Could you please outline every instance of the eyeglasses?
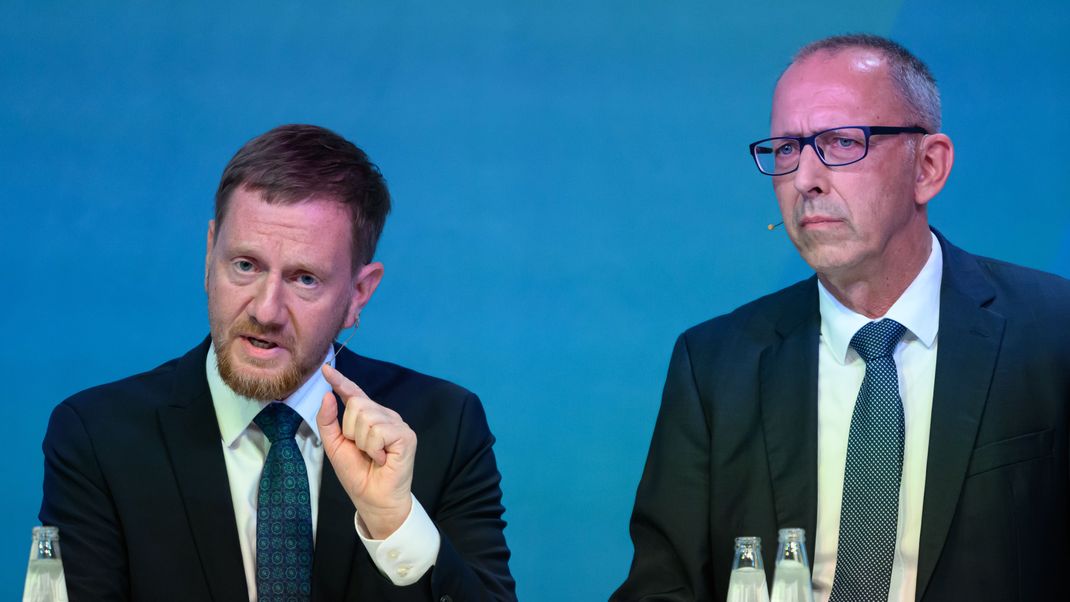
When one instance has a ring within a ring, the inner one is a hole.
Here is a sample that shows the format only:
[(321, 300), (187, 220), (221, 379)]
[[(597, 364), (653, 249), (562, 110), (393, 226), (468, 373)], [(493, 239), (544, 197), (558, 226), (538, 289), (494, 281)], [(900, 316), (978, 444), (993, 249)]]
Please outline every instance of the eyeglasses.
[(786, 175), (798, 169), (802, 150), (805, 146), (811, 146), (822, 163), (830, 168), (847, 165), (860, 161), (868, 155), (869, 141), (871, 135), (928, 134), (927, 130), (918, 126), (903, 127), (895, 126), (845, 126), (817, 132), (810, 136), (800, 137), (778, 137), (763, 139), (749, 145), (750, 152), (762, 174), (773, 176)]

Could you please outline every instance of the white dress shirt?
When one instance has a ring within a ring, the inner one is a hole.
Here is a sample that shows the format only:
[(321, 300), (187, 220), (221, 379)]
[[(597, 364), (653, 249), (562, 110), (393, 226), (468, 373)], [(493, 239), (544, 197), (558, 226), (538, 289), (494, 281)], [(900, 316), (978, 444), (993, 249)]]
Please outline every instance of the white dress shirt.
[[(905, 436), (895, 551), (888, 602), (914, 602), (915, 594), (928, 445), (937, 355), (937, 341), (942, 265), (941, 246), (932, 234), (932, 248), (928, 260), (915, 279), (883, 317), (895, 320), (907, 329), (893, 352), (904, 410)], [(850, 425), (855, 403), (865, 372), (865, 363), (850, 345), (851, 338), (866, 323), (877, 320), (853, 312), (838, 301), (819, 282), (820, 332), (818, 375), (818, 500), (813, 579), (815, 598), (820, 602), (828, 602), (835, 573), (845, 466)]]
[[(218, 371), (214, 343), (209, 349), (206, 360), (206, 374), (221, 435), (221, 440), (239, 538), (250, 602), (256, 602), (256, 524), (259, 478), (271, 443), (252, 420), (270, 402), (254, 400), (240, 396), (224, 383)], [(419, 580), (435, 562), (440, 546), (440, 536), (436, 527), (414, 496), (412, 510), (400, 528), (384, 540), (371, 540), (355, 514), (354, 527), (378, 569), (396, 585), (409, 585)], [(305, 461), (309, 484), (313, 542), (317, 533), (318, 502), (324, 453), (316, 419), (324, 394), (332, 389), (318, 369), (300, 388), (287, 398), (281, 401), (297, 412), (303, 420), (296, 433), (295, 440)], [(330, 348), (324, 362), (334, 366), (334, 349)]]

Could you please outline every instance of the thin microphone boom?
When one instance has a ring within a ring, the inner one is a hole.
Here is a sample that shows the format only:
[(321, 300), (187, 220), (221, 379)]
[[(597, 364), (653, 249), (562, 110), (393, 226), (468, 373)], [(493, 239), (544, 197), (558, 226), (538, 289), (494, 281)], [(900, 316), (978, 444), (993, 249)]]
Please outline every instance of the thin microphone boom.
[(357, 333), (357, 329), (355, 326), (346, 339), (342, 343), (338, 348), (335, 354), (337, 356), (353, 337)]
[(771, 223), (767, 225), (767, 230), (771, 231), (778, 227), (783, 225), (784, 221), (782, 221), (775, 224)]

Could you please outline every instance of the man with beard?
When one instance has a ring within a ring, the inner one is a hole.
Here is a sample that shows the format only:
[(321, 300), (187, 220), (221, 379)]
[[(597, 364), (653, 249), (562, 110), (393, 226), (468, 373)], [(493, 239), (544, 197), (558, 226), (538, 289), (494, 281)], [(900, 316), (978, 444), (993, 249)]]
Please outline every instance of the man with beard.
[(332, 132), (315, 126), (293, 125), (276, 128), (248, 142), (226, 166), (216, 197), (215, 219), (209, 223), (205, 267), (210, 336), (190, 352), (149, 372), (78, 393), (54, 409), (44, 443), (45, 473), (41, 522), (60, 527), (70, 600), (436, 600), (514, 600), (503, 529), (500, 480), (482, 407), (476, 396), (450, 383), (355, 354), (331, 343), (341, 329), (354, 326), (383, 276), (383, 265), (371, 260), (391, 203), (383, 177), (360, 149)]
[[(928, 226), (927, 206), (946, 183), (954, 159), (951, 139), (940, 131), (940, 98), (929, 68), (899, 44), (868, 34), (822, 39), (803, 48), (778, 80), (773, 96), (769, 135), (750, 146), (752, 163), (772, 184), (788, 236), (817, 275), (685, 331), (677, 342), (630, 524), (635, 553), (629, 576), (612, 600), (726, 600), (735, 536), (761, 536), (770, 579), (779, 528), (805, 528), (817, 601), (1053, 600), (1066, 597), (1060, 574), (1068, 560), (1070, 368), (1070, 283), (1062, 278), (966, 253)], [(1031, 137), (1009, 138), (993, 127), (995, 144), (975, 151), (994, 153), (1032, 152), (1043, 159)]]

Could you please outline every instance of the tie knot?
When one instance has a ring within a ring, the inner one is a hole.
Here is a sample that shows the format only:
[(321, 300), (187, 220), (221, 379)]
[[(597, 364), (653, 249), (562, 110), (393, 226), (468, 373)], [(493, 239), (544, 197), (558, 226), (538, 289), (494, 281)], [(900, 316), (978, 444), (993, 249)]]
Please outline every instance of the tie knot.
[(856, 332), (849, 345), (867, 362), (877, 358), (890, 356), (904, 333), (906, 328), (894, 320), (888, 319), (868, 323)]
[(301, 416), (284, 403), (274, 402), (265, 407), (253, 420), (268, 438), (270, 442), (274, 443), (279, 440), (293, 439), (297, 429), (302, 422)]

